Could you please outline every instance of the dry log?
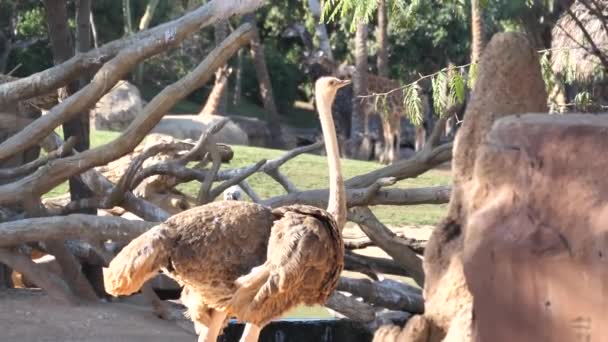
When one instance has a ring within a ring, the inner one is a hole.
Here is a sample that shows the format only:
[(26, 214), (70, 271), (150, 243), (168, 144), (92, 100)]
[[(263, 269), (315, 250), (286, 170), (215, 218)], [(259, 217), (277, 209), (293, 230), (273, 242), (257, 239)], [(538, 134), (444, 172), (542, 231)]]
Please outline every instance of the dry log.
[[(167, 219), (170, 215), (165, 211), (159, 207), (149, 202), (134, 195), (130, 192), (127, 192), (122, 204), (126, 210), (131, 212), (147, 221), (156, 222), (161, 222)], [(80, 175), (81, 180), (96, 194), (104, 194), (110, 192), (114, 185), (103, 175), (94, 169), (90, 169)], [(58, 149), (63, 143), (62, 139), (54, 132), (44, 140), (42, 146), (48, 152)]]
[(422, 266), (422, 259), (411, 249), (405, 244), (396, 239), (394, 233), (379, 221), (369, 208), (365, 207), (357, 207), (349, 210), (349, 220), (357, 223), (364, 232), (374, 243), (388, 254), (398, 263), (408, 270), (415, 281), (422, 287), (424, 283), (424, 272)]
[(199, 205), (208, 203), (213, 200), (210, 197), (210, 191), (214, 180), (221, 166), (221, 160), (219, 152), (215, 146), (214, 140), (210, 137), (210, 141), (206, 144), (206, 148), (209, 152), (212, 161), (212, 165), (205, 178), (201, 185), (197, 198), (197, 202)]
[(412, 158), (407, 160), (399, 161), (393, 164), (366, 174), (354, 177), (346, 181), (346, 188), (361, 188), (370, 186), (378, 180), (384, 178), (393, 177), (398, 180), (415, 177), (441, 164), (451, 160), (453, 143), (450, 143), (438, 146), (442, 131), (445, 124), (445, 120), (438, 120), (427, 142), (422, 149)]
[[(153, 99), (120, 137), (109, 143), (100, 147), (83, 152), (73, 156), (53, 161), (33, 174), (11, 184), (0, 186), (0, 204), (5, 204), (21, 202), (27, 194), (39, 195), (47, 192), (73, 175), (81, 173), (93, 167), (105, 164), (130, 152), (142, 141), (145, 136), (171, 107), (178, 101), (192, 91), (200, 87), (213, 75), (213, 71), (225, 63), (239, 48), (250, 40), (252, 32), (252, 26), (245, 24), (236, 30), (218, 47), (211, 52), (196, 69), (180, 80), (166, 88)], [(88, 88), (84, 88), (72, 97), (79, 98), (78, 94)], [(27, 139), (35, 139), (36, 135), (32, 135)], [(0, 144), (0, 155), (4, 149)]]
[[(0, 106), (22, 99), (26, 99), (51, 92), (78, 78), (87, 70), (99, 67), (108, 61), (114, 56), (120, 53), (125, 54), (129, 48), (148, 50), (161, 44), (168, 44), (173, 45), (184, 39), (193, 32), (234, 15), (244, 14), (253, 11), (264, 4), (264, 0), (247, 0), (243, 1), (215, 0), (172, 21), (121, 39), (113, 41), (98, 48), (82, 54), (77, 54), (64, 63), (46, 70), (12, 82), (0, 85)], [(143, 59), (152, 52), (147, 52)], [(104, 92), (98, 96), (103, 96)]]
[[(395, 236), (399, 241), (408, 246), (419, 255), (423, 255), (426, 246), (427, 240), (420, 240), (407, 237), (404, 233), (395, 233)], [(360, 238), (344, 239), (345, 248), (349, 250), (353, 250), (362, 249), (370, 247), (376, 246), (373, 241), (366, 237)]]
[[(378, 180), (368, 187), (355, 189), (351, 188), (347, 188), (347, 207), (363, 206), (370, 205), (407, 205), (430, 204), (442, 204), (449, 202), (450, 190), (450, 186), (441, 186), (424, 188), (404, 189), (395, 188), (375, 190)], [(263, 204), (272, 207), (279, 207), (294, 204), (306, 204), (316, 206), (322, 208), (326, 208), (329, 194), (328, 189), (320, 189), (297, 192), (270, 198), (262, 201)]]
[(108, 216), (103, 217), (81, 214), (72, 214), (74, 215), (24, 219), (10, 222), (0, 223), (0, 247), (6, 247), (15, 246), (29, 242), (45, 241), (61, 239), (76, 239), (95, 242), (100, 240), (109, 239), (120, 241), (128, 241), (138, 236), (153, 226), (158, 223), (151, 222), (127, 220), (122, 218)]
[(33, 262), (30, 257), (8, 249), (6, 248), (0, 248), (0, 262), (7, 265), (22, 274), (36, 284), (47, 291), (50, 297), (60, 302), (68, 304), (77, 304), (78, 300), (72, 293), (68, 286), (63, 280), (53, 273), (40, 267)]
[(14, 178), (28, 174), (29, 174), (35, 171), (40, 167), (46, 164), (50, 161), (55, 159), (64, 157), (71, 153), (73, 149), (76, 142), (75, 137), (71, 136), (67, 142), (58, 149), (54, 150), (50, 152), (45, 156), (41, 156), (37, 159), (33, 161), (20, 166), (14, 168), (0, 169), (0, 179)]
[(308, 153), (320, 148), (325, 144), (321, 141), (307, 146), (296, 148), (286, 153), (282, 156), (273, 160), (267, 162), (262, 171), (272, 178), (277, 182), (289, 193), (294, 193), (298, 192), (297, 187), (283, 174), (278, 169), (286, 162), (304, 153)]
[(376, 274), (382, 273), (383, 274), (389, 274), (410, 277), (412, 277), (412, 273), (401, 265), (390, 259), (378, 257), (366, 256), (351, 252), (352, 251), (346, 251), (345, 256), (346, 269), (353, 270), (359, 269), (364, 270), (370, 269)]
[(367, 279), (357, 279), (345, 277), (341, 277), (337, 289), (339, 291), (349, 292), (355, 296), (363, 298), (366, 302), (378, 307), (383, 307), (393, 310), (404, 311), (412, 313), (424, 313), (424, 301), (420, 290), (402, 283), (389, 279), (373, 282)]
[(248, 195), (253, 202), (257, 203), (261, 203), (262, 199), (257, 194), (251, 187), (247, 181), (242, 181), (239, 185), (244, 192)]
[(353, 296), (347, 296), (335, 290), (325, 304), (326, 307), (342, 315), (354, 320), (361, 322), (372, 322), (376, 317), (376, 311), (373, 306), (355, 299)]
[(74, 255), (70, 251), (65, 244), (63, 238), (59, 236), (59, 238), (49, 240), (44, 243), (47, 251), (55, 257), (61, 269), (62, 276), (63, 279), (77, 296), (81, 299), (88, 302), (95, 302), (98, 298), (92, 286), (81, 271), (81, 265)]

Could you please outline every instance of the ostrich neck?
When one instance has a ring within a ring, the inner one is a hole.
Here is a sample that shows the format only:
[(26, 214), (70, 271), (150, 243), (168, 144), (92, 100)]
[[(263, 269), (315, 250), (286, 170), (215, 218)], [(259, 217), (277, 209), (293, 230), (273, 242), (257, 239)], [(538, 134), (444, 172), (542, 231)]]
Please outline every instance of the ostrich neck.
[(331, 111), (332, 100), (325, 99), (323, 96), (317, 96), (317, 107), (319, 111), (321, 126), (323, 134), (328, 163), (329, 179), (329, 198), (327, 211), (333, 215), (341, 231), (346, 221), (346, 193), (341, 168), (340, 155), (338, 147), (338, 143), (334, 124)]

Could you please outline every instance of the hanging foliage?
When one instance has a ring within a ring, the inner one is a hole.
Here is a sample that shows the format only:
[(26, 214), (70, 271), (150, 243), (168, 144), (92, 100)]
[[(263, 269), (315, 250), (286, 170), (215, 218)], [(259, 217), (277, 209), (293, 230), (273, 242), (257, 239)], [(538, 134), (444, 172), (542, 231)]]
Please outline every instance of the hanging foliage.
[(421, 125), (423, 121), (422, 108), (422, 103), (421, 99), (419, 95), (419, 86), (417, 82), (405, 87), (404, 92), (404, 101), (405, 113), (408, 119), (416, 126)]

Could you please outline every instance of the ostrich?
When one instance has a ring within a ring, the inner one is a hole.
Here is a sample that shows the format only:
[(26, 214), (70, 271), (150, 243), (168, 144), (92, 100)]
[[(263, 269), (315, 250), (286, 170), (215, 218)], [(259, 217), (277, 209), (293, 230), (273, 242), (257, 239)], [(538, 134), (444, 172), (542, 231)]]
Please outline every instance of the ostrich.
[(324, 304), (336, 286), (343, 267), (344, 249), (341, 233), (346, 220), (346, 195), (340, 164), (336, 134), (331, 113), (331, 106), (337, 90), (351, 82), (331, 77), (322, 77), (315, 83), (315, 96), (325, 141), (329, 171), (329, 198), (327, 211), (311, 206), (295, 205), (272, 209), (255, 203), (238, 201), (219, 201), (196, 207), (175, 215), (136, 238), (121, 251), (110, 263), (105, 284), (107, 292), (113, 295), (128, 295), (139, 290), (145, 282), (161, 270), (183, 286), (181, 298), (187, 309), (187, 314), (194, 322), (200, 342), (215, 342), (230, 316), (247, 323), (241, 341), (253, 342), (258, 340), (261, 329), (269, 322), (299, 304), (311, 305)]

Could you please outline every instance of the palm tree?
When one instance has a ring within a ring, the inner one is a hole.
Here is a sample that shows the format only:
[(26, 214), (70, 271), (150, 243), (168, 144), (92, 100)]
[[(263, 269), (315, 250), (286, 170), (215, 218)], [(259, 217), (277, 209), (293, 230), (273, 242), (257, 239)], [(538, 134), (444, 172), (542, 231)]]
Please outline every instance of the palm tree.
[(389, 73), (388, 56), (388, 41), (387, 32), (388, 28), (387, 11), (387, 7), (386, 0), (378, 0), (378, 9), (377, 13), (378, 19), (377, 34), (378, 50), (377, 63), (378, 75), (384, 77), (388, 77)]
[(486, 39), (484, 23), (483, 14), (483, 9), (480, 3), (480, 0), (471, 0), (471, 30), (472, 34), (471, 49), (471, 62), (476, 63), (480, 57), (487, 42)]
[(255, 69), (259, 84), (260, 91), (265, 111), (266, 111), (266, 119), (271, 138), (271, 146), (274, 148), (283, 148), (285, 144), (283, 140), (278, 111), (274, 99), (271, 81), (265, 59), (264, 48), (261, 42), (254, 13), (251, 13), (244, 16), (244, 21), (251, 23), (255, 30), (254, 37), (251, 43), (251, 53)]
[(364, 107), (359, 97), (367, 92), (368, 84), (367, 76), (368, 66), (367, 39), (368, 41), (368, 25), (363, 22), (358, 22), (355, 38), (355, 73), (353, 77), (353, 98), (352, 103), (353, 107), (351, 129), (351, 154), (356, 157), (365, 159), (369, 154), (369, 146), (367, 137), (368, 129), (368, 118), (365, 112)]

